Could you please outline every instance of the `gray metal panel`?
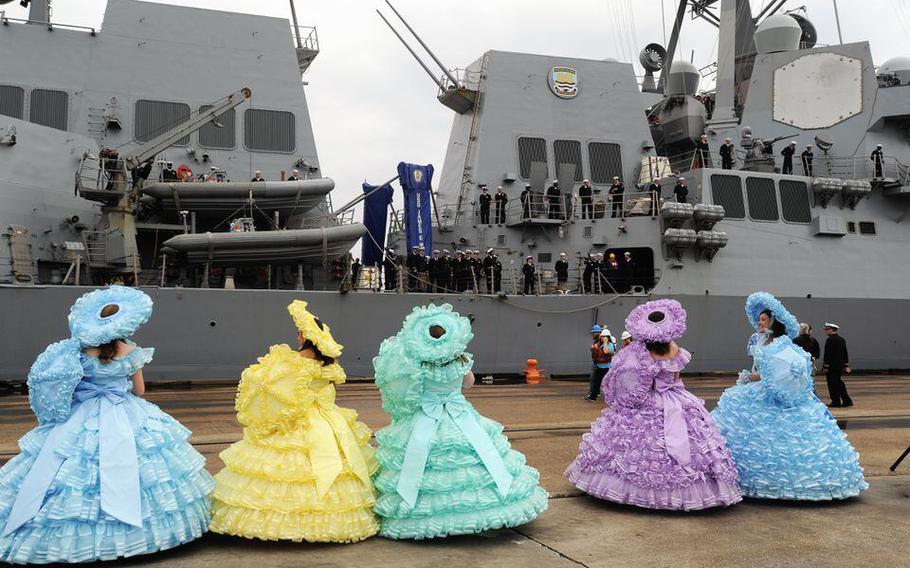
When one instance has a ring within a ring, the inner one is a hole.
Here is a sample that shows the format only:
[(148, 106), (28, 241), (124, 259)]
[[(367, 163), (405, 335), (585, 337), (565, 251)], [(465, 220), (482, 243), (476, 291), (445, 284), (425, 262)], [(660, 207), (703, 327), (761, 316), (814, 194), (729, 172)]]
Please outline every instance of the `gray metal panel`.
[(712, 200), (714, 204), (723, 206), (725, 210), (725, 218), (745, 219), (745, 208), (742, 190), (741, 177), (732, 175), (713, 174), (711, 177)]
[[(523, 179), (530, 180), (532, 176), (532, 169), (531, 164), (535, 162), (548, 163), (546, 142), (543, 138), (531, 137), (518, 137), (518, 143), (519, 176)], [(548, 177), (549, 173), (545, 171), (543, 176)]]
[(255, 109), (247, 109), (244, 114), (244, 144), (248, 149), (256, 151), (294, 152), (295, 147), (295, 117), (293, 113), (282, 111)]
[[(217, 116), (216, 120), (221, 125), (220, 127), (213, 123), (206, 124), (198, 132), (199, 145), (205, 148), (220, 149), (234, 149), (236, 145), (236, 114), (234, 109), (231, 109)], [(210, 109), (210, 105), (204, 105), (200, 107), (199, 113), (203, 113)]]
[(22, 119), (24, 115), (24, 106), (25, 92), (23, 88), (11, 85), (0, 85), (0, 115), (3, 115), (19, 119)]
[(624, 180), (621, 149), (620, 144), (599, 142), (588, 142), (589, 167), (591, 174), (591, 182), (595, 184), (609, 184), (615, 175)]
[(787, 179), (782, 179), (779, 183), (779, 188), (782, 216), (785, 221), (795, 223), (805, 223), (807, 224), (811, 222), (811, 205), (809, 195), (808, 184), (805, 182)]
[(767, 178), (760, 178), (749, 176), (746, 180), (746, 190), (749, 209), (749, 215), (753, 220), (766, 221), (779, 221), (778, 208), (774, 180)]
[[(190, 106), (184, 103), (149, 100), (138, 100), (135, 105), (134, 134), (135, 139), (140, 142), (146, 142), (172, 128), (190, 119)], [(175, 145), (184, 146), (189, 144), (189, 135), (177, 141)]]
[[(576, 182), (580, 182), (584, 179), (581, 152), (581, 143), (576, 140), (554, 140), (553, 145), (554, 157), (558, 173), (561, 165), (566, 164), (574, 165), (573, 180)], [(562, 179), (561, 172), (558, 178)]]
[(67, 130), (68, 120), (68, 94), (63, 91), (44, 89), (32, 89), (30, 99), (30, 122), (60, 130)]

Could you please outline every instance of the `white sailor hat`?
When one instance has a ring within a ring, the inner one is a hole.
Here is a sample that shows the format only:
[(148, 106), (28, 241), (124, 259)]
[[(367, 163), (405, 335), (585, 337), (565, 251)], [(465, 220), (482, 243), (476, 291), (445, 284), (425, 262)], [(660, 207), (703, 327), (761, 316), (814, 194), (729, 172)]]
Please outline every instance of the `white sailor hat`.
[(877, 144), (876, 147), (878, 148), (882, 148), (882, 144)]
[(826, 328), (830, 328), (836, 330), (840, 329), (838, 328), (840, 327), (836, 324), (828, 322), (826, 322), (823, 327)]
[(590, 183), (590, 180), (586, 178), (586, 179), (583, 180), (583, 183)]
[(620, 179), (619, 176), (613, 176), (612, 179), (614, 180), (618, 180)]
[(794, 145), (793, 146), (797, 145), (797, 142), (795, 141), (790, 141), (790, 145)]
[(678, 177), (678, 181), (686, 181), (685, 177)]
[(501, 190), (504, 188), (502, 187), (504, 186), (501, 185), (497, 186), (498, 191), (499, 190)]
[(533, 256), (529, 255), (527, 257), (526, 255), (526, 260), (531, 259), (533, 259)]
[(494, 249), (491, 247), (492, 248), (488, 248), (486, 252), (489, 254), (490, 253), (494, 252)]
[(438, 249), (434, 249), (433, 253), (434, 251), (434, 253), (438, 253), (441, 251)]

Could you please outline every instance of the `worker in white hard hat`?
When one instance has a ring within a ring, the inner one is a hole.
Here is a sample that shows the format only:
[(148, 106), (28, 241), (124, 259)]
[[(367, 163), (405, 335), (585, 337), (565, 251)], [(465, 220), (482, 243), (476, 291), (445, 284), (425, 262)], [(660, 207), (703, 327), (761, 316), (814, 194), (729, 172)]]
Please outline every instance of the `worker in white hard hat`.
[(621, 341), (622, 345), (621, 345), (620, 349), (624, 348), (628, 346), (632, 343), (633, 339), (631, 333), (627, 331), (623, 331), (621, 335)]
[(592, 345), (591, 349), (594, 368), (589, 383), (589, 393), (583, 398), (590, 402), (595, 402), (601, 391), (603, 379), (611, 367), (612, 358), (616, 351), (616, 346), (609, 329), (605, 328), (601, 332), (599, 337)]

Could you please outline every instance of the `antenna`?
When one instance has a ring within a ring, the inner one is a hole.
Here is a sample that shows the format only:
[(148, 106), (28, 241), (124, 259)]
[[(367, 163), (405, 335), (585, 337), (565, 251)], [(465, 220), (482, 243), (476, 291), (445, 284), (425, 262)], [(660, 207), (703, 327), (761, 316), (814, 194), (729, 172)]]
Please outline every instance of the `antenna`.
[(376, 12), (388, 26), (401, 42), (417, 61), (430, 77), (438, 86), (441, 90), (445, 90), (443, 83), (437, 78), (426, 64), (403, 38), (398, 32), (379, 10), (377, 8)]
[(456, 88), (460, 86), (458, 81), (434, 54), (426, 44), (389, 1), (390, 0), (385, 0), (387, 4), (390, 8), (406, 27), (444, 73)]
[(299, 28), (295, 5), (294, 0), (290, 0), (290, 6), (293, 24), (294, 26), (294, 35), (298, 49), (303, 49), (302, 41), (298, 29)]

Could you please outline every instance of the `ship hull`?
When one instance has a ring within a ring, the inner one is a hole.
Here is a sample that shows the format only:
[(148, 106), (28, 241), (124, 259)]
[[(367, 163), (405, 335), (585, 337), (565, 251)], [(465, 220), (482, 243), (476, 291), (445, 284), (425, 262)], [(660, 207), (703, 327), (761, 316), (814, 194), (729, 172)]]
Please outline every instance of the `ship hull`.
[[(146, 375), (149, 379), (214, 380), (235, 379), (273, 344), (295, 342), (295, 330), (285, 308), (293, 299), (305, 299), (318, 316), (331, 325), (335, 337), (345, 346), (341, 362), (351, 376), (372, 376), (372, 361), (382, 340), (396, 333), (405, 315), (416, 305), (450, 302), (460, 313), (474, 318), (474, 339), (470, 347), (478, 374), (520, 374), (527, 358), (536, 358), (550, 375), (582, 375), (590, 371), (589, 330), (593, 322), (607, 325), (616, 336), (622, 334), (624, 317), (636, 305), (651, 298), (640, 296), (609, 297), (605, 296), (511, 296), (504, 300), (486, 296), (430, 294), (381, 294), (362, 290), (347, 294), (313, 291), (197, 289), (144, 287), (155, 300), (155, 315), (134, 337), (139, 344), (156, 347), (156, 356)], [(34, 358), (51, 342), (68, 336), (66, 313), (74, 300), (90, 288), (66, 286), (0, 287), (0, 337), (0, 379), (24, 379)], [(801, 298), (780, 298), (802, 320), (813, 322), (817, 329), (833, 312), (848, 342), (854, 367), (864, 369), (910, 369), (910, 353), (901, 334), (890, 333), (888, 325), (870, 326), (869, 322), (899, 321), (910, 314), (910, 301), (842, 298)], [(694, 354), (687, 372), (732, 372), (748, 366), (744, 345), (751, 331), (745, 319), (742, 296), (674, 295), (688, 310), (688, 332), (680, 343)], [(818, 328), (817, 339), (823, 344), (825, 335)]]

